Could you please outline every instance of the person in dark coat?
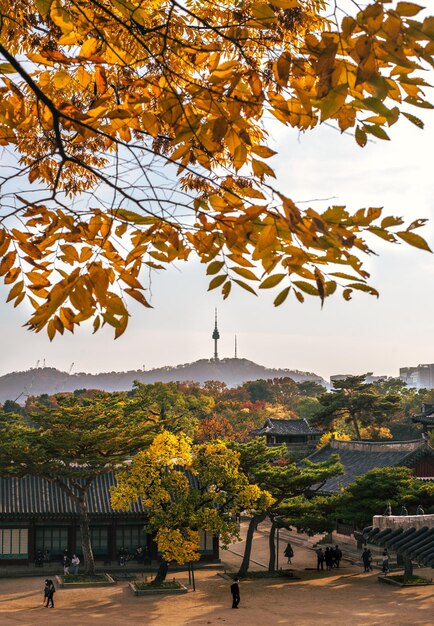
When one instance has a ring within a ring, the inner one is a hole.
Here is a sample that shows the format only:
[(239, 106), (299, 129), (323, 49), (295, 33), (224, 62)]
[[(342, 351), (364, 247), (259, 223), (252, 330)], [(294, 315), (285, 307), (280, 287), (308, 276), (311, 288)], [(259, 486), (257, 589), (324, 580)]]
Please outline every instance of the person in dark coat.
[(370, 571), (371, 567), (371, 560), (372, 560), (371, 556), (371, 552), (365, 547), (362, 554), (362, 559), (364, 567), (364, 572), (366, 572)]
[(48, 608), (50, 604), (50, 608), (54, 608), (54, 601), (53, 597), (56, 590), (53, 582), (50, 578), (45, 580), (44, 593), (44, 604), (46, 608)]
[(288, 559), (288, 564), (291, 564), (291, 560), (294, 555), (294, 553), (291, 544), (288, 542), (284, 552), (284, 556)]
[(240, 602), (240, 600), (239, 579), (235, 578), (232, 583), (230, 588), (232, 596), (232, 607), (233, 609), (237, 609)]
[(332, 548), (328, 547), (326, 547), (324, 555), (324, 559), (326, 564), (326, 568), (327, 570), (331, 570), (333, 566), (333, 552)]
[(70, 558), (66, 555), (64, 555), (62, 561), (64, 575), (68, 575), (69, 573), (69, 568), (71, 564), (71, 562)]
[(336, 545), (336, 546), (333, 550), (333, 554), (334, 566), (337, 568), (339, 568), (341, 559), (342, 559), (342, 552), (338, 545)]
[(317, 570), (323, 570), (324, 568), (323, 563), (324, 565), (325, 556), (323, 551), (322, 548), (318, 548), (316, 551), (317, 559)]

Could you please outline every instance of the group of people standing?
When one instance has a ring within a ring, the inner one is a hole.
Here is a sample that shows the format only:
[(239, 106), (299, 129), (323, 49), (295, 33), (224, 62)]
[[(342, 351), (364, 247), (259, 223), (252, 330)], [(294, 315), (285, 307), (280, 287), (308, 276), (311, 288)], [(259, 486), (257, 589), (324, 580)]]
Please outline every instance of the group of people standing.
[[(63, 555), (62, 562), (64, 575), (70, 575), (68, 574), (78, 575), (78, 569), (80, 562), (79, 557), (74, 553), (71, 559), (69, 556), (67, 550), (65, 550)], [(70, 572), (70, 568), (73, 570)]]
[(338, 545), (334, 547), (326, 547), (324, 551), (320, 546), (316, 551), (317, 559), (317, 571), (324, 570), (324, 562), (326, 565), (326, 569), (330, 570), (334, 567), (339, 568), (342, 557), (342, 552)]

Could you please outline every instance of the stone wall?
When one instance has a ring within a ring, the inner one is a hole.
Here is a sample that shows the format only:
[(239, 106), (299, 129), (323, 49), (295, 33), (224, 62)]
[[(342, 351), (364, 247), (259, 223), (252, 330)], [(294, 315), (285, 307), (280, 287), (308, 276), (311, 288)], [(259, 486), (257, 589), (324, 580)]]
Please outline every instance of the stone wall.
[(382, 530), (389, 528), (393, 530), (399, 528), (407, 529), (408, 528), (414, 528), (417, 530), (423, 527), (434, 528), (434, 515), (432, 514), (428, 515), (390, 516), (382, 516), (378, 515), (373, 517), (373, 527)]

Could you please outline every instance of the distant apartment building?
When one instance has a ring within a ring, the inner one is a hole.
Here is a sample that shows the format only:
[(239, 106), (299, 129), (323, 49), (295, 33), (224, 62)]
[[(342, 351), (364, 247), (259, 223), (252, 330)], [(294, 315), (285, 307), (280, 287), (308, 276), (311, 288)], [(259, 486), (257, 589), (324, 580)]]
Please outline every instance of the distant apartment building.
[(399, 378), (409, 386), (418, 389), (425, 388), (430, 389), (434, 388), (434, 364), (419, 364), (418, 366), (412, 367), (404, 367), (399, 369)]

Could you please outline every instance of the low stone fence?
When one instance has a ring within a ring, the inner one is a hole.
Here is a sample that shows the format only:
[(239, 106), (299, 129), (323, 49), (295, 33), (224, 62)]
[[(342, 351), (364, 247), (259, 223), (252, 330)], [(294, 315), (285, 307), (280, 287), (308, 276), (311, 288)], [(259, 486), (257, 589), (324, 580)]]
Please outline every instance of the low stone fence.
[(373, 517), (373, 528), (378, 528), (382, 530), (389, 528), (393, 530), (400, 528), (404, 529), (411, 528), (418, 530), (424, 527), (434, 528), (434, 514), (428, 515), (412, 515), (404, 516), (390, 515), (392, 516), (378, 515)]

